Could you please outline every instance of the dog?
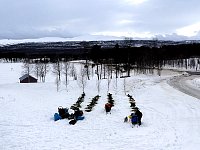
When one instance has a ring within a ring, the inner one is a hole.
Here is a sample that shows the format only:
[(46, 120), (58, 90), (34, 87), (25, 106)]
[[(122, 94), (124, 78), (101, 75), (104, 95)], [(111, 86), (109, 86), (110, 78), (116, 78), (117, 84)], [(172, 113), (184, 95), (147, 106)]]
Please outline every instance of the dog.
[(129, 122), (131, 122), (131, 115), (127, 116), (124, 118), (124, 123)]
[(124, 119), (124, 123), (127, 122), (128, 122), (128, 118), (127, 115)]
[(69, 123), (71, 125), (75, 125), (77, 121), (74, 119), (72, 120), (70, 120)]

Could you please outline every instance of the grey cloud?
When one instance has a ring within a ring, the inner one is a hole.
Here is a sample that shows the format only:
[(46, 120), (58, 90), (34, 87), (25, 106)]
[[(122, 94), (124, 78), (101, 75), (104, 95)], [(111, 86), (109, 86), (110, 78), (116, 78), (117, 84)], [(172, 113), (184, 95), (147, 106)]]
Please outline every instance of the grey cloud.
[(199, 1), (197, 0), (186, 1), (180, 0), (175, 1), (173, 0), (161, 0), (163, 1), (157, 0), (153, 0), (148, 2), (145, 6), (141, 7), (138, 11), (138, 17), (135, 19), (141, 21), (139, 24), (135, 26), (137, 29), (137, 26), (142, 30), (148, 30), (152, 32), (165, 33), (173, 33), (176, 29), (196, 22), (200, 20), (200, 16), (196, 15), (200, 13), (200, 8)]
[[(0, 16), (1, 20), (0, 27), (0, 39), (7, 38), (36, 38), (49, 36), (60, 37), (72, 37), (80, 35), (89, 34), (95, 32), (111, 31), (115, 32), (120, 31), (146, 32), (150, 32), (154, 34), (169, 34), (174, 33), (176, 29), (198, 22), (200, 19), (200, 2), (196, 0), (185, 1), (181, 0), (148, 0), (142, 4), (138, 5), (131, 5), (120, 0), (49, 0), (0, 0)], [(124, 20), (129, 20), (130, 22), (122, 24), (119, 23)]]

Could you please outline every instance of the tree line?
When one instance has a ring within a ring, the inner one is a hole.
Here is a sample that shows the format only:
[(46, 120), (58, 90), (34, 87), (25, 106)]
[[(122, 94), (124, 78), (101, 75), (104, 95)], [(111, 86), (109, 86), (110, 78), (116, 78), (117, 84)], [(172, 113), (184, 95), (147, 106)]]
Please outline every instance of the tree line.
[[(101, 67), (96, 69), (98, 70), (102, 67), (102, 63), (110, 67), (108, 68), (115, 68), (116, 72), (115, 75), (118, 76), (119, 70), (127, 73), (127, 76), (130, 76), (130, 70), (133, 69), (138, 72), (145, 73), (151, 73), (155, 69), (161, 70), (166, 65), (182, 67), (186, 68), (191, 67), (198, 69), (199, 60), (194, 62), (191, 58), (200, 58), (200, 43), (182, 44), (178, 44), (168, 45), (157, 43), (156, 44), (154, 40), (150, 45), (146, 46), (137, 47), (132, 44), (133, 40), (124, 40), (123, 46), (117, 43), (109, 47), (105, 47), (105, 45), (97, 44), (90, 42), (80, 42), (78, 46), (75, 46), (78, 44), (70, 45), (66, 45), (62, 42), (53, 44), (52, 43), (38, 44), (39, 43), (21, 44), (0, 47), (0, 58), (10, 62), (25, 62), (28, 60), (33, 62), (50, 63), (58, 63), (59, 61), (66, 62), (73, 60), (86, 60), (86, 62), (90, 61), (94, 63), (94, 65)], [(97, 78), (101, 78), (100, 73)]]
[(69, 61), (58, 59), (54, 62), (50, 62), (47, 58), (39, 59), (28, 59), (28, 58), (23, 61), (23, 74), (31, 74), (35, 76), (40, 82), (46, 82), (46, 76), (50, 73), (54, 75), (55, 79), (55, 85), (58, 92), (63, 82), (68, 90), (68, 86), (71, 80), (77, 81), (78, 86), (82, 89), (82, 92), (85, 92), (85, 88), (89, 80), (94, 79), (96, 80), (96, 87), (99, 94), (101, 88), (101, 84), (102, 80), (106, 81), (107, 85), (107, 92), (111, 91), (110, 90), (111, 82), (115, 82), (115, 88), (117, 88), (119, 78), (123, 78), (123, 86), (122, 88), (126, 94), (127, 88), (127, 77), (137, 74), (154, 74), (161, 75), (163, 68), (176, 69), (190, 69), (198, 71), (200, 70), (200, 58), (181, 59), (171, 60), (164, 61), (162, 66), (158, 67), (151, 67), (147, 66), (141, 67), (126, 63), (114, 63), (113, 59), (103, 59), (99, 62), (95, 62), (87, 60), (71, 61), (70, 59)]

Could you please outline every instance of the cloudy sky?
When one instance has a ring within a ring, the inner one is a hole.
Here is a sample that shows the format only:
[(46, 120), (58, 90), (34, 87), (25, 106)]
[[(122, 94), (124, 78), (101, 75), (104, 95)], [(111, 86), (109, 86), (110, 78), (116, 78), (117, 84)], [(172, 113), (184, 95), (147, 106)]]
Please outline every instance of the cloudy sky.
[(141, 38), (164, 37), (174, 38), (177, 37), (184, 37), (200, 39), (200, 0), (0, 0), (0, 39), (22, 39), (48, 37), (61, 37), (66, 38), (87, 35), (98, 35), (121, 36)]

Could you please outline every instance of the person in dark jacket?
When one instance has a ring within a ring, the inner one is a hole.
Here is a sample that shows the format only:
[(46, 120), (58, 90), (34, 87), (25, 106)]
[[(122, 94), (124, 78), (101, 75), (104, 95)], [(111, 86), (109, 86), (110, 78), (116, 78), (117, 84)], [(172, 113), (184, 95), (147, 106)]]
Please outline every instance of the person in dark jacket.
[(58, 112), (62, 119), (67, 118), (69, 117), (68, 108), (64, 108), (60, 106), (58, 108)]
[(105, 107), (106, 114), (110, 112), (111, 110), (112, 104), (108, 103), (107, 104), (106, 102)]
[(136, 107), (135, 114), (136, 115), (138, 116), (138, 123), (140, 127), (141, 124), (141, 119), (143, 115), (141, 111)]
[(134, 125), (139, 124), (138, 117), (135, 113), (132, 113), (131, 116), (131, 121), (132, 125)]

